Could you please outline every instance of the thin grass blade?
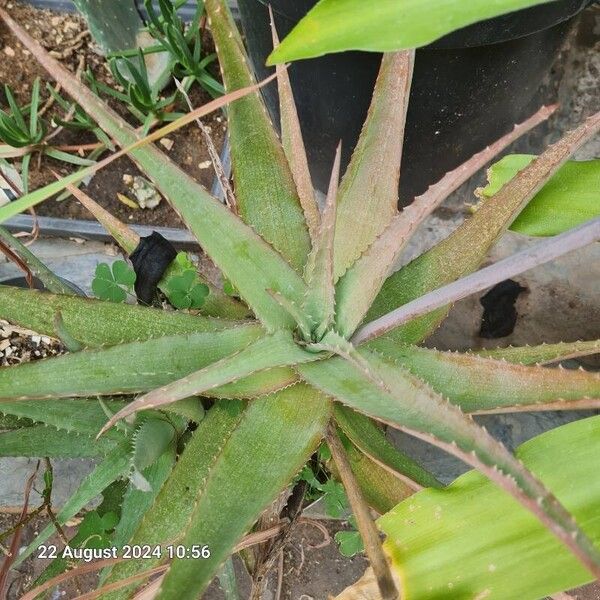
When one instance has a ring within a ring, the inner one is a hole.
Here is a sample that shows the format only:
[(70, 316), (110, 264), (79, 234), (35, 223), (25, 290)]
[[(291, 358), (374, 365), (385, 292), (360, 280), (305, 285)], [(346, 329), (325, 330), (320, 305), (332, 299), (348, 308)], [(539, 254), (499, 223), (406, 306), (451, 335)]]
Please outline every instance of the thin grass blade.
[[(81, 483), (76, 492), (66, 502), (56, 516), (56, 521), (63, 526), (68, 520), (74, 516), (114, 481), (127, 473), (130, 467), (129, 458), (129, 444), (124, 442), (113, 449), (94, 469)], [(24, 561), (42, 544), (48, 540), (55, 532), (54, 524), (50, 523), (39, 534), (19, 555), (14, 564), (15, 568)]]

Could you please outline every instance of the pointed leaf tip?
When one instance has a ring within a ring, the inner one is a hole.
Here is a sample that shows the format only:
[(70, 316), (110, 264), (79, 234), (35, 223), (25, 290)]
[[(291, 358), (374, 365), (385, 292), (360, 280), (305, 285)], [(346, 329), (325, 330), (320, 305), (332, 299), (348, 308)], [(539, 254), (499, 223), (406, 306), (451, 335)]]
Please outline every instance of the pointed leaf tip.
[(341, 141), (337, 147), (332, 169), (328, 192), (316, 240), (308, 261), (306, 272), (306, 279), (308, 288), (304, 304), (304, 309), (317, 326), (315, 337), (319, 340), (333, 321), (335, 312), (334, 255), (334, 245), (338, 189), (341, 160)]

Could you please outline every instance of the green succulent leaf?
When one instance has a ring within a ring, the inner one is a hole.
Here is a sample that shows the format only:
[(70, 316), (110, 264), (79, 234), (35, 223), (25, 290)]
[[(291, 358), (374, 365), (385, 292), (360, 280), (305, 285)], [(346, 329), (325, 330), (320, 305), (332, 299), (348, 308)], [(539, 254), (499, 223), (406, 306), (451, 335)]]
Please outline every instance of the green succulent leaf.
[[(233, 102), (228, 109), (228, 125), (231, 144), (231, 155), (237, 202), (240, 216), (300, 272), (310, 251), (310, 240), (307, 226), (295, 183), (283, 149), (276, 132), (268, 116), (259, 92)], [(206, 0), (205, 6), (223, 74), (225, 87), (228, 92), (251, 85), (254, 80), (243, 44), (225, 0)], [(228, 276), (244, 296), (243, 291), (232, 276)], [(285, 291), (271, 286), (281, 292)]]
[(176, 431), (174, 425), (165, 419), (154, 416), (149, 417), (143, 419), (141, 424), (135, 431), (133, 435), (133, 449), (131, 461), (133, 468), (141, 472), (152, 465), (164, 454), (170, 449), (174, 452), (175, 448)]
[[(281, 135), (282, 146), (294, 180), (299, 198), (304, 213), (312, 244), (315, 241), (320, 221), (320, 213), (313, 186), (305, 148), (293, 92), (287, 68), (279, 64), (276, 69), (279, 100)], [(274, 49), (278, 45), (279, 41), (273, 18), (272, 12), (270, 12), (271, 26)]]
[[(137, 411), (161, 407), (193, 395), (210, 394), (213, 389), (235, 382), (259, 372), (279, 367), (293, 366), (319, 359), (318, 354), (305, 351), (295, 342), (289, 332), (282, 331), (259, 338), (238, 349), (233, 353), (208, 364), (201, 369), (145, 394), (129, 404), (111, 418), (103, 430), (113, 425), (119, 420)], [(222, 350), (220, 345), (217, 350)]]
[[(177, 597), (195, 598), (207, 586), (234, 545), (244, 534), (264, 509), (308, 459), (318, 445), (330, 414), (330, 406), (326, 399), (310, 388), (300, 385), (248, 404), (246, 408), (240, 403), (223, 401), (217, 404), (193, 435), (178, 463), (132, 541), (159, 543), (179, 538), (188, 548), (195, 544), (209, 545), (211, 557), (202, 561), (174, 560), (159, 595), (164, 598)], [(128, 561), (115, 567), (110, 581), (121, 579), (152, 566), (152, 561)], [(183, 537), (179, 537), (186, 524), (191, 525)], [(179, 579), (185, 579), (186, 585), (180, 585)], [(114, 598), (126, 597), (124, 592)]]
[(150, 491), (141, 491), (130, 483), (124, 495), (121, 507), (121, 515), (111, 540), (113, 546), (120, 548), (129, 541), (139, 526), (147, 511), (151, 509), (163, 485), (171, 473), (175, 462), (175, 447), (170, 447), (149, 466), (142, 473), (149, 485)]
[(246, 410), (239, 425), (216, 457), (191, 519), (190, 525), (181, 542), (188, 548), (195, 544), (208, 544), (211, 552), (210, 558), (200, 561), (175, 559), (162, 584), (158, 598), (196, 598), (208, 585), (234, 545), (255, 521), (263, 509), (270, 503), (308, 459), (319, 443), (330, 415), (330, 405), (326, 398), (307, 386), (299, 385), (266, 398), (252, 402)]
[(96, 441), (94, 437), (69, 433), (43, 425), (34, 425), (29, 427), (23, 427), (17, 430), (0, 432), (0, 456), (7, 457), (34, 457), (41, 458), (45, 457), (60, 458), (92, 458), (105, 455), (115, 446), (116, 442), (110, 439)]
[[(106, 415), (103, 408), (97, 399), (76, 399), (62, 398), (58, 400), (19, 401), (15, 402), (0, 402), (0, 414), (11, 415), (48, 426), (50, 431), (54, 429), (70, 434), (86, 436), (95, 436), (106, 420)], [(104, 399), (104, 406), (113, 413), (121, 409), (125, 403), (120, 400)], [(121, 439), (121, 434), (117, 432), (110, 432), (116, 441)]]
[(319, 56), (329, 53), (349, 50), (388, 51), (419, 47), (434, 41), (446, 34), (473, 23), (513, 11), (544, 3), (550, 0), (503, 0), (492, 3), (486, 0), (476, 0), (466, 5), (459, 0), (437, 0), (429, 4), (426, 11), (419, 0), (379, 0), (376, 5), (358, 0), (321, 0), (296, 26), (268, 58), (268, 65)]
[(72, 336), (87, 347), (111, 346), (117, 344), (177, 334), (190, 334), (202, 332), (218, 331), (237, 326), (239, 322), (222, 319), (217, 319), (174, 311), (165, 311), (147, 307), (102, 301), (88, 298), (52, 294), (0, 285), (0, 318), (45, 335), (56, 336), (56, 315), (60, 313), (64, 326)]
[(412, 77), (414, 56), (411, 52), (384, 55), (381, 65), (371, 105), (358, 142), (350, 163), (343, 177), (339, 190), (335, 245), (335, 279), (339, 279), (385, 229), (398, 211), (398, 190), (405, 123)]
[(509, 408), (530, 406), (533, 411), (540, 404), (560, 400), (565, 406), (583, 399), (600, 399), (600, 374), (581, 370), (558, 369), (534, 365), (529, 366), (467, 354), (437, 351), (432, 349), (415, 347), (398, 347), (393, 344), (386, 344), (386, 349), (379, 347), (390, 361), (394, 361), (428, 383), (434, 389), (466, 412), (490, 411)]
[[(581, 566), (570, 553), (521, 506), (475, 470), (459, 478), (443, 490), (424, 490), (396, 507), (377, 522), (386, 537), (385, 547), (396, 570), (401, 573), (402, 597), (408, 600), (441, 597), (451, 600), (480, 597), (535, 600), (580, 586), (593, 580), (592, 575)], [(600, 417), (593, 417), (565, 425), (536, 437), (519, 447), (516, 452), (517, 457), (544, 482), (573, 514), (579, 524), (596, 544), (600, 544), (600, 523), (597, 518), (597, 507), (600, 500), (600, 482), (596, 476), (600, 449)], [(583, 481), (586, 485), (573, 485)]]
[(345, 448), (349, 463), (365, 500), (370, 507), (380, 514), (383, 514), (395, 506), (402, 500), (415, 493), (415, 485), (407, 484), (405, 480), (399, 478), (388, 469), (381, 466), (381, 463), (375, 461), (365, 454), (352, 443), (346, 443)]
[[(220, 451), (222, 444), (232, 436), (245, 414), (246, 405), (240, 401), (225, 400), (216, 404), (208, 413), (206, 418), (192, 434), (170, 475), (159, 492), (153, 505), (140, 522), (136, 531), (130, 540), (130, 544), (171, 544), (177, 542), (190, 519), (196, 503), (204, 488), (205, 481)], [(154, 566), (160, 562), (155, 558), (145, 560), (135, 559), (116, 565), (107, 581), (109, 583), (124, 579)], [(130, 586), (110, 595), (111, 600), (126, 598), (135, 586)]]
[(528, 365), (535, 364), (545, 364), (573, 358), (581, 357), (600, 353), (600, 340), (592, 340), (588, 341), (562, 342), (551, 344), (544, 344), (533, 346), (494, 348), (495, 349), (481, 350), (476, 352), (477, 355), (489, 358)]
[[(533, 198), (511, 225), (511, 230), (531, 236), (550, 236), (559, 234), (596, 217), (600, 216), (600, 159), (586, 161), (570, 161), (564, 164)], [(488, 185), (477, 192), (484, 201), (495, 194), (534, 159), (535, 155), (507, 155), (488, 169)]]
[(336, 422), (343, 432), (355, 446), (375, 463), (395, 476), (410, 481), (409, 485), (420, 487), (440, 487), (441, 485), (434, 476), (411, 458), (394, 447), (387, 439), (384, 432), (372, 421), (363, 415), (343, 406), (335, 405), (334, 412)]
[(600, 553), (549, 491), (533, 476), (498, 442), (472, 420), (421, 381), (402, 368), (367, 350), (361, 350), (344, 359), (334, 359), (298, 366), (299, 370), (306, 380), (328, 395), (378, 420), (393, 424), (424, 440), (440, 446), (481, 471), (525, 506), (569, 548), (593, 572), (600, 563)]
[[(302, 307), (311, 325), (315, 325), (312, 334), (319, 341), (333, 323), (335, 312), (334, 252), (334, 240), (336, 219), (338, 186), (341, 156), (341, 145), (338, 145), (333, 165), (329, 187), (324, 209), (319, 227), (314, 237), (313, 246), (305, 270), (305, 279), (307, 283), (307, 292)], [(296, 319), (301, 322), (302, 318)]]
[(127, 294), (135, 282), (136, 277), (134, 271), (123, 261), (117, 260), (111, 266), (106, 263), (100, 263), (97, 265), (94, 278), (92, 282), (92, 290), (99, 299), (114, 302), (123, 302), (127, 299)]
[(133, 342), (96, 350), (87, 350), (62, 356), (50, 361), (39, 361), (22, 364), (9, 369), (0, 369), (0, 398), (9, 399), (59, 398), (134, 393), (151, 390), (186, 376), (244, 349), (254, 341), (264, 338), (262, 329), (256, 325), (246, 325), (239, 328), (220, 332), (163, 337), (140, 342)]
[[(192, 178), (174, 164), (156, 147), (149, 143), (201, 115), (227, 104), (228, 96), (211, 103), (197, 112), (191, 113), (178, 123), (156, 131), (143, 142), (135, 131), (102, 102), (99, 98), (46, 52), (18, 25), (8, 15), (3, 14), (4, 19), (21, 41), (35, 53), (37, 59), (74, 99), (85, 108), (110, 137), (123, 147), (133, 147), (128, 151), (140, 167), (167, 198), (220, 269), (234, 284), (242, 297), (270, 331), (284, 327), (291, 328), (295, 325), (290, 316), (273, 298), (268, 290), (278, 291), (300, 302), (305, 290), (303, 279), (271, 246)], [(38, 190), (0, 209), (0, 221), (39, 202), (85, 176), (88, 171), (84, 170)], [(295, 264), (303, 264), (308, 252), (308, 234), (298, 202), (298, 218), (289, 233), (287, 226), (294, 220), (271, 227), (279, 238), (284, 231), (286, 243), (281, 252), (294, 245), (300, 227), (304, 228), (305, 248), (295, 254)], [(269, 178), (262, 200), (273, 197), (273, 184), (279, 180)], [(281, 208), (278, 202), (277, 208), (265, 210), (265, 214), (272, 215)], [(232, 31), (226, 24), (226, 37)], [(89, 167), (89, 174), (97, 168)], [(252, 171), (258, 172), (253, 162)]]

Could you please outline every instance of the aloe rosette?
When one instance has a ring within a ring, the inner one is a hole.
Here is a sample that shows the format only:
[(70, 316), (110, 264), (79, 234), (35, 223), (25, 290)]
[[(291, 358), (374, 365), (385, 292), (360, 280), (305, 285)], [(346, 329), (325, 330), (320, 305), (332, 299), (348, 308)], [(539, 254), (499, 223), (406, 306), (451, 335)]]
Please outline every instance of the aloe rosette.
[[(212, 285), (205, 305), (197, 311), (168, 311), (55, 294), (0, 287), (0, 317), (47, 335), (77, 341), (77, 350), (53, 359), (0, 369), (0, 412), (29, 420), (30, 426), (11, 431), (11, 452), (46, 456), (57, 452), (55, 437), (30, 448), (31, 428), (44, 424), (63, 433), (59, 455), (98, 456), (98, 465), (56, 517), (62, 524), (119, 478), (129, 478), (130, 493), (145, 492), (144, 511), (133, 511), (134, 501), (124, 502), (118, 543), (210, 547), (210, 556), (201, 560), (165, 557), (118, 563), (105, 576), (103, 597), (129, 597), (162, 562), (165, 566), (151, 590), (159, 598), (196, 598), (205, 590), (224, 562), (325, 439), (346, 489), (374, 572), (374, 597), (435, 597), (413, 593), (404, 570), (419, 564), (419, 547), (412, 562), (392, 542), (403, 530), (392, 518), (407, 506), (401, 503), (379, 523), (391, 537), (382, 548), (368, 505), (381, 514), (424, 487), (422, 494), (447, 494), (431, 474), (388, 442), (378, 422), (398, 428), (456, 455), (479, 472), (477, 484), (524, 515), (533, 539), (552, 540), (556, 551), (549, 558), (567, 565), (548, 592), (538, 571), (521, 597), (536, 597), (600, 577), (599, 530), (589, 525), (589, 504), (599, 499), (596, 488), (583, 477), (577, 484), (591, 495), (576, 503), (553, 479), (531, 470), (472, 420), (475, 413), (591, 407), (600, 405), (600, 378), (597, 373), (550, 368), (541, 364), (598, 352), (597, 340), (468, 354), (441, 352), (419, 345), (440, 325), (454, 301), (600, 238), (598, 218), (552, 237), (508, 260), (478, 271), (490, 248), (576, 151), (600, 130), (600, 114), (594, 115), (512, 176), (445, 240), (397, 271), (393, 270), (408, 242), (426, 218), (458, 187), (524, 133), (548, 117), (553, 109), (545, 108), (433, 186), (400, 213), (396, 207), (403, 133), (414, 58), (413, 51), (384, 54), (370, 110), (348, 169), (340, 180), (340, 150), (332, 160), (332, 178), (323, 208), (317, 206), (286, 68), (276, 68), (282, 118), (280, 139), (268, 117), (230, 13), (224, 0), (206, 0), (205, 5), (221, 66), (226, 95), (204, 110), (216, 109), (227, 102), (237, 213), (220, 203), (152, 144), (166, 129), (143, 139), (86, 87), (58, 64), (2, 10), (0, 17), (61, 86), (136, 163), (158, 187), (235, 290), (238, 301)], [(138, 239), (80, 191), (78, 196), (130, 254)], [(0, 220), (45, 199), (85, 175), (84, 171), (20, 198), (16, 207), (0, 208)], [(483, 577), (443, 597), (477, 597)], [(53, 532), (50, 526), (19, 558), (20, 562)], [(531, 563), (542, 546), (536, 543), (523, 551)], [(205, 416), (200, 397), (215, 400)], [(455, 570), (448, 550), (444, 566)]]

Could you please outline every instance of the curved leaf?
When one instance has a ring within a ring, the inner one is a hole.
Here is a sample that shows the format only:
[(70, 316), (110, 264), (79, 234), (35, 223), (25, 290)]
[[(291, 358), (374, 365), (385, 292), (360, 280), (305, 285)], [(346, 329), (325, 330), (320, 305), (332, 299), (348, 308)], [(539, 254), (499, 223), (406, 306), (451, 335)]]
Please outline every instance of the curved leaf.
[(436, 0), (428, 4), (425, 11), (421, 0), (379, 0), (375, 3), (358, 0), (321, 0), (298, 24), (273, 52), (267, 61), (271, 64), (321, 56), (327, 53), (351, 50), (388, 51), (419, 47), (434, 41), (446, 34), (470, 24), (516, 10), (544, 3), (550, 0), (473, 0), (467, 4), (459, 0)]
[[(474, 470), (459, 478), (443, 490), (424, 490), (402, 503), (378, 521), (379, 527), (387, 536), (385, 547), (396, 569), (400, 571), (404, 599), (427, 600), (442, 597), (449, 600), (472, 598), (535, 600), (591, 582), (593, 578), (556, 539), (508, 495), (504, 493)], [(545, 483), (572, 513), (591, 539), (600, 545), (600, 521), (597, 517), (597, 508), (600, 501), (600, 480), (597, 476), (600, 452), (600, 417), (593, 417), (571, 423), (543, 434), (517, 448), (517, 457)]]
[[(513, 222), (510, 229), (516, 232), (532, 236), (550, 236), (559, 234), (596, 217), (600, 216), (600, 159), (585, 161), (570, 161), (564, 164), (534, 197)], [(488, 185), (478, 191), (478, 195), (485, 201), (496, 193), (534, 159), (535, 155), (507, 155), (488, 169)]]
[[(212, 408), (188, 441), (171, 474), (164, 484), (152, 506), (141, 521), (131, 540), (131, 544), (176, 544), (189, 521), (196, 502), (203, 489), (204, 482), (222, 446), (234, 432), (244, 416), (246, 405), (239, 401), (220, 401)], [(122, 580), (153, 567), (161, 561), (155, 558), (148, 559), (133, 559), (116, 565), (107, 581), (112, 582)], [(108, 598), (129, 598), (132, 585), (106, 597)]]
[[(106, 414), (98, 399), (66, 399), (62, 398), (59, 400), (0, 402), (0, 414), (12, 415), (46, 425), (66, 433), (81, 434), (89, 436), (95, 436), (106, 420)], [(111, 412), (117, 411), (125, 404), (120, 400), (104, 399), (104, 406)], [(120, 438), (122, 434), (113, 431)]]

